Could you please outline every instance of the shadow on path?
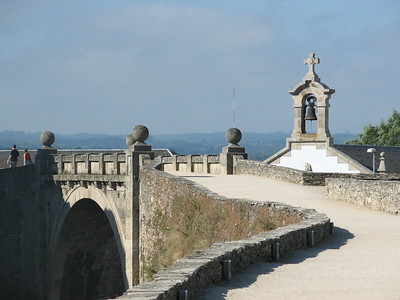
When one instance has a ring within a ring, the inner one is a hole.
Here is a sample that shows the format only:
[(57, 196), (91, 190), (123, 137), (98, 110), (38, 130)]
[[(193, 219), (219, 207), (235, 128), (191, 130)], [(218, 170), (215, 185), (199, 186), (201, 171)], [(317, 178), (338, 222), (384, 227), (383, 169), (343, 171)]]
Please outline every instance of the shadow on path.
[[(205, 300), (208, 299), (219, 300), (226, 299), (227, 294), (230, 289), (236, 289), (245, 288), (255, 283), (259, 275), (265, 275), (271, 273), (276, 269), (283, 265), (290, 264), (298, 264), (310, 258), (317, 257), (322, 251), (336, 250), (347, 244), (350, 239), (354, 238), (354, 235), (346, 229), (335, 227), (334, 235), (331, 235), (329, 239), (318, 244), (311, 248), (306, 248), (293, 251), (289, 253), (278, 261), (269, 263), (261, 262), (256, 263), (236, 273), (232, 274), (232, 281), (221, 281), (217, 283), (197, 292), (193, 299)], [(210, 296), (212, 293), (212, 299)]]
[(211, 178), (216, 176), (208, 175), (179, 175), (173, 174), (173, 175), (183, 178)]

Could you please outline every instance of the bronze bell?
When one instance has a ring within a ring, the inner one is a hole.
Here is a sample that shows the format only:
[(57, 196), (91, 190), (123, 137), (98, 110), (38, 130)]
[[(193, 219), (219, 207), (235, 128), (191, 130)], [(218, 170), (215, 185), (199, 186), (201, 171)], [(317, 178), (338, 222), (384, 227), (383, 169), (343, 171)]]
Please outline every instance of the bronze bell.
[(306, 114), (304, 119), (307, 120), (317, 120), (317, 118), (315, 110), (315, 106), (316, 98), (314, 97), (309, 97), (307, 100), (308, 104), (306, 110)]
[(314, 105), (312, 106), (308, 106), (307, 109), (305, 117), (305, 120), (317, 120), (317, 118)]

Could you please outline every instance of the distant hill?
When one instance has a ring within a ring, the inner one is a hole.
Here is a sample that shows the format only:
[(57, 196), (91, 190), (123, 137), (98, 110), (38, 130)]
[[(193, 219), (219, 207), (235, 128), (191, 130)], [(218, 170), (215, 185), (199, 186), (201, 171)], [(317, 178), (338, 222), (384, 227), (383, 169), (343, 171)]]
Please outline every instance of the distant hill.
[[(105, 149), (126, 148), (125, 136), (119, 135), (91, 134), (83, 133), (68, 135), (55, 134), (56, 138), (55, 144), (53, 146), (59, 149)], [(27, 148), (30, 149), (34, 149), (41, 148), (40, 137), (41, 133), (38, 132), (34, 133), (27, 133), (19, 131), (4, 131), (0, 133), (0, 150), (11, 149), (11, 144), (16, 144), (19, 149)]]
[[(155, 149), (160, 149), (167, 148), (176, 153), (184, 155), (191, 154), (219, 154), (222, 147), (228, 144), (225, 138), (225, 132), (219, 132), (215, 133), (197, 133), (162, 135), (151, 135), (147, 141)], [(81, 134), (66, 135), (56, 134), (56, 139), (54, 147), (60, 149), (123, 149), (127, 148), (124, 135), (112, 135), (80, 133)], [(250, 159), (261, 161), (265, 159), (281, 149), (285, 146), (286, 139), (291, 134), (280, 132), (272, 133), (243, 133), (243, 138), (239, 144), (245, 147)], [(0, 133), (0, 150), (6, 150), (11, 149), (11, 145), (16, 144), (19, 150), (23, 150), (24, 148), (33, 149), (41, 148), (40, 140), (40, 133), (29, 133), (18, 131), (4, 131)], [(335, 144), (343, 144), (345, 140), (356, 137), (357, 135), (348, 133), (334, 134)]]

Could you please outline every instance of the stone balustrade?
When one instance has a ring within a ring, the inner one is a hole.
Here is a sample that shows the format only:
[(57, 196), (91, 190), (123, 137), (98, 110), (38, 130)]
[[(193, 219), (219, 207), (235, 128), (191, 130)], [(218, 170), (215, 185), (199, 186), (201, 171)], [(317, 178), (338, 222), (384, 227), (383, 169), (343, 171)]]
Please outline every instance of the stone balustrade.
[(57, 174), (85, 174), (108, 175), (126, 175), (127, 171), (126, 164), (126, 153), (121, 152), (119, 153), (92, 153), (88, 152), (86, 153), (51, 154), (49, 161), (51, 165), (51, 169)]
[(183, 156), (179, 155), (175, 155), (171, 157), (162, 157), (161, 160), (160, 167), (159, 165), (160, 170), (168, 172), (169, 171), (182, 171), (187, 172), (202, 173), (219, 174), (221, 173), (220, 156), (218, 155), (191, 155)]

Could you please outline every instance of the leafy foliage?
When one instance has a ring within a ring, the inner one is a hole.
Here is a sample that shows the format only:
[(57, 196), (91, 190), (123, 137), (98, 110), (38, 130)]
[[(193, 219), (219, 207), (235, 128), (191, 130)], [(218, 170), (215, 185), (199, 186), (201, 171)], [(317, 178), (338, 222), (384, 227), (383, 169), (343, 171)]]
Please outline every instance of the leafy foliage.
[(392, 115), (385, 121), (381, 120), (380, 124), (375, 126), (370, 124), (364, 127), (363, 133), (359, 134), (359, 138), (357, 140), (356, 138), (345, 141), (346, 144), (361, 145), (373, 145), (396, 146), (400, 146), (400, 114), (397, 110), (393, 110)]

